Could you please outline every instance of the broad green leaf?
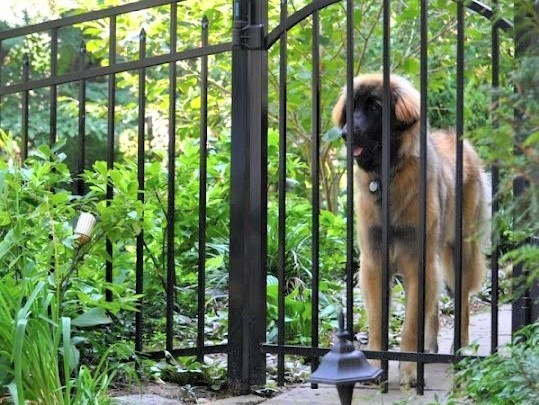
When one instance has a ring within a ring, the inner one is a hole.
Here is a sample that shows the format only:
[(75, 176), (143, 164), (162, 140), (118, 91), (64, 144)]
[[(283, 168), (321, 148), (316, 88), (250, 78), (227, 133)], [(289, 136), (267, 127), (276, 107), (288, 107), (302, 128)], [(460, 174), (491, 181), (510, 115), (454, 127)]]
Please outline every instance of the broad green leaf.
[(105, 311), (101, 308), (92, 308), (83, 314), (79, 316), (72, 320), (72, 325), (79, 327), (90, 327), (100, 325), (108, 324), (112, 323), (112, 319), (106, 315)]
[(409, 58), (404, 61), (403, 66), (403, 70), (407, 73), (411, 75), (415, 75), (419, 73), (420, 67), (420, 61), (416, 58)]

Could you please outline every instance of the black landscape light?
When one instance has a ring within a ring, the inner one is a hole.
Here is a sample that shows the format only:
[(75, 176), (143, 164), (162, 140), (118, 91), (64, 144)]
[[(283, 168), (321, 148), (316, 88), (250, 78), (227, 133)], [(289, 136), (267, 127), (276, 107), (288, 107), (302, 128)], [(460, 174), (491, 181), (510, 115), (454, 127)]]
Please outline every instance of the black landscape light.
[(339, 323), (339, 330), (336, 335), (338, 340), (332, 347), (329, 353), (322, 357), (321, 362), (318, 368), (308, 380), (313, 383), (329, 384), (336, 385), (340, 400), (342, 405), (351, 405), (354, 386), (357, 382), (366, 382), (378, 379), (382, 373), (382, 369), (372, 366), (361, 351), (355, 350), (353, 343), (349, 339), (348, 334), (344, 327), (344, 317), (341, 312), (338, 319)]

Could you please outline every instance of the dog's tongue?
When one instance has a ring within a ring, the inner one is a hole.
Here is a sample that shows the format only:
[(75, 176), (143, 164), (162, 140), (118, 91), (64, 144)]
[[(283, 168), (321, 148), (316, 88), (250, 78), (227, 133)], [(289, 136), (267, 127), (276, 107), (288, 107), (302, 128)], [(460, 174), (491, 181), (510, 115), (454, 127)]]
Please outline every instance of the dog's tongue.
[(361, 154), (363, 150), (363, 148), (359, 147), (355, 147), (353, 150), (353, 156), (356, 157), (360, 155), (361, 155)]

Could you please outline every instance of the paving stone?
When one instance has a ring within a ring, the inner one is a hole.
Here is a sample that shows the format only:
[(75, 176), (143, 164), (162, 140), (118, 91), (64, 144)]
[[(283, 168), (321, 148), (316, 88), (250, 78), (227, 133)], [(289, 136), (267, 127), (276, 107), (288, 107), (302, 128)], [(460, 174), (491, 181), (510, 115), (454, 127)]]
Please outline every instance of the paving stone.
[[(255, 405), (266, 401), (266, 399), (259, 396), (251, 395), (228, 398), (217, 400), (213, 400), (205, 403), (209, 403), (213, 405)], [(200, 401), (196, 403), (204, 403)]]
[(144, 394), (142, 395), (132, 395), (117, 397), (114, 398), (114, 402), (119, 405), (179, 405), (183, 403), (176, 400), (164, 398), (160, 396), (153, 394)]

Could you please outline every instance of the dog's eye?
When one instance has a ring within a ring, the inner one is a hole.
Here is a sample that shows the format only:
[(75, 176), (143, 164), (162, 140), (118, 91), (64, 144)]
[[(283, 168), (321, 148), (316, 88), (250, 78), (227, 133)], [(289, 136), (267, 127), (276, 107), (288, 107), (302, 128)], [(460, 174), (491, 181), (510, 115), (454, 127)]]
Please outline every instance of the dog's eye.
[(381, 108), (381, 104), (376, 100), (369, 100), (366, 105), (366, 109), (370, 112), (376, 112), (380, 110)]

